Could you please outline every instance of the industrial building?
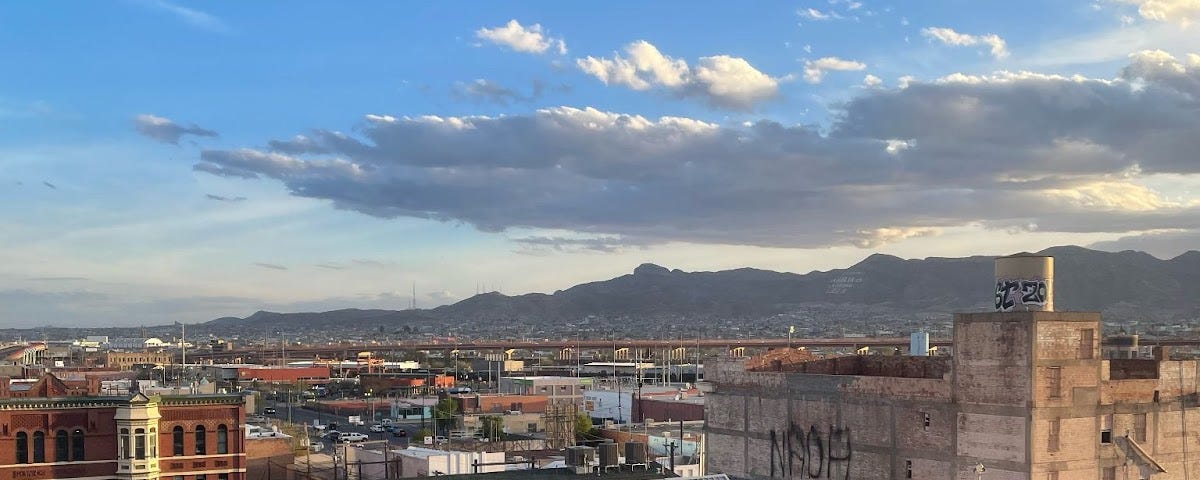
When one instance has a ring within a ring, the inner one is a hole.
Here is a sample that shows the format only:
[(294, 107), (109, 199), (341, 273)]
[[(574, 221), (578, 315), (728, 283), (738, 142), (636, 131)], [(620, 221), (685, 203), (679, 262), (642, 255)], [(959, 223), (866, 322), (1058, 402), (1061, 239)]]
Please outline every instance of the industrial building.
[(852, 356), (787, 363), (777, 362), (750, 368), (743, 359), (723, 359), (707, 370), (714, 389), (707, 397), (708, 471), (727, 473), (734, 478), (943, 479), (1115, 480), (1120, 479), (1183, 480), (1200, 476), (1200, 371), (1195, 360), (1172, 360), (1160, 349), (1154, 359), (1104, 358), (1100, 349), (1101, 318), (1098, 313), (1053, 311), (1053, 258), (1024, 255), (996, 259), (995, 312), (956, 314), (954, 321), (953, 356)]

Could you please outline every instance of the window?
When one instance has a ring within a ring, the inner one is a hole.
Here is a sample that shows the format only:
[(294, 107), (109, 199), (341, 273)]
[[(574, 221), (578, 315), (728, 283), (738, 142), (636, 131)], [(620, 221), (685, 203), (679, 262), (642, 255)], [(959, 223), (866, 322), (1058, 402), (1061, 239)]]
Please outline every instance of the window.
[(1142, 442), (1146, 441), (1147, 435), (1147, 423), (1146, 425), (1147, 418), (1145, 413), (1134, 414), (1134, 437), (1135, 441)]
[(1080, 332), (1080, 336), (1079, 353), (1078, 358), (1083, 359), (1093, 359), (1094, 343), (1094, 329), (1082, 329)]
[(1061, 385), (1062, 371), (1062, 366), (1047, 367), (1047, 387), (1049, 398), (1054, 399), (1062, 398), (1062, 389)]
[(923, 412), (923, 428), (926, 432), (930, 429), (931, 423), (931, 414), (927, 412)]
[(45, 463), (45, 433), (40, 431), (33, 433), (33, 463)]
[(157, 449), (158, 439), (157, 432), (155, 428), (150, 428), (149, 431), (148, 444), (149, 442), (149, 457), (154, 458), (158, 456)]
[(217, 454), (228, 454), (228, 430), (226, 426), (222, 424), (218, 426), (217, 433)]
[(128, 428), (122, 428), (120, 431), (120, 440), (118, 458), (125, 459), (130, 458), (130, 454), (132, 450), (131, 445), (131, 441)]
[(1058, 418), (1049, 420), (1048, 429), (1048, 450), (1051, 452), (1057, 452), (1060, 448), (1060, 444), (1061, 424)]
[(906, 460), (905, 463), (905, 478), (913, 478), (913, 474), (912, 461), (910, 460)]
[(134, 455), (135, 459), (141, 460), (146, 458), (146, 437), (144, 429), (139, 428), (135, 430), (135, 453)]
[(220, 473), (222, 474), (218, 474), (218, 480), (229, 480), (229, 474), (227, 473)]
[(537, 423), (527, 423), (527, 430), (529, 433), (533, 433), (537, 432)]
[[(204, 425), (197, 425), (195, 432), (195, 455), (206, 455), (206, 433)], [(198, 480), (203, 476), (197, 476)]]
[(1105, 444), (1111, 444), (1112, 440), (1113, 414), (1103, 415), (1100, 436), (1100, 443)]
[(55, 462), (62, 462), (69, 461), (69, 434), (64, 430), (57, 430), (55, 438)]
[(182, 426), (175, 426), (172, 431), (173, 439), (173, 456), (180, 456), (184, 455), (185, 446), (184, 445), (184, 430)]
[(1059, 478), (1058, 472), (1048, 472), (1047, 475), (1047, 480), (1058, 480)]
[(24, 464), (29, 463), (28, 450), (29, 450), (28, 439), (28, 434), (25, 432), (18, 432), (16, 435), (16, 459), (15, 463), (20, 464)]
[(72, 438), (71, 461), (82, 461), (86, 460), (85, 455), (85, 436), (82, 429), (75, 429), (72, 434)]
[(1116, 466), (1112, 467), (1106, 467), (1102, 469), (1102, 480), (1117, 480), (1116, 471)]
[(200, 475), (196, 475), (195, 479), (198, 480), (206, 480), (206, 476), (202, 474)]

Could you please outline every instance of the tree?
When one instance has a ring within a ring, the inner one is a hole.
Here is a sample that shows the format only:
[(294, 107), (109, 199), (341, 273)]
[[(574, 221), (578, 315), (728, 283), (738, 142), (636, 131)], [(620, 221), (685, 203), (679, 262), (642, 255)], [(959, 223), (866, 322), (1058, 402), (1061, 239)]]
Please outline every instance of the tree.
[(586, 440), (595, 438), (594, 432), (595, 428), (589, 415), (585, 413), (578, 413), (576, 417), (575, 426), (575, 435), (577, 440)]
[(490, 415), (481, 417), (480, 422), (480, 428), (485, 438), (493, 441), (501, 439), (503, 435), (503, 419), (499, 416)]
[(432, 437), (433, 435), (432, 431), (427, 428), (422, 428), (415, 433), (414, 436), (416, 440), (414, 441), (423, 442), (426, 437)]
[(438, 426), (441, 426), (440, 432), (448, 430), (452, 427), (452, 422), (455, 415), (458, 411), (458, 404), (451, 398), (447, 397), (439, 401), (436, 405), (433, 414), (435, 431), (439, 430)]

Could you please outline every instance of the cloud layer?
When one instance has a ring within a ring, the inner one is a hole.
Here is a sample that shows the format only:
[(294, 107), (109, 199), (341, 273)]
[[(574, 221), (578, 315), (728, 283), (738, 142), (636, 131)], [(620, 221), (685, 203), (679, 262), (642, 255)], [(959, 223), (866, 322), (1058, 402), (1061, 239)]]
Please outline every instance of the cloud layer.
[(610, 58), (586, 57), (575, 60), (578, 68), (608, 85), (616, 85), (638, 90), (646, 90), (657, 87), (685, 96), (701, 97), (714, 106), (739, 110), (749, 110), (759, 103), (777, 96), (779, 80), (755, 69), (746, 59), (724, 55), (701, 57), (693, 68), (686, 61), (665, 55), (649, 42), (643, 40), (634, 42), (626, 46), (624, 55), (617, 53)]
[(200, 127), (196, 125), (183, 126), (169, 119), (150, 114), (142, 114), (135, 117), (134, 122), (137, 131), (150, 138), (166, 143), (177, 145), (184, 135), (190, 135), (204, 137), (214, 137), (218, 136), (217, 132)]
[[(569, 241), (605, 249), (676, 241), (788, 247), (815, 247), (850, 244), (868, 247), (972, 224), (996, 229), (1065, 232), (1124, 232), (1200, 228), (1200, 207), (1193, 201), (1166, 198), (1140, 182), (1149, 175), (1200, 173), (1194, 154), (1200, 146), (1200, 67), (1156, 51), (1135, 55), (1118, 78), (1106, 80), (1004, 72), (988, 76), (953, 75), (934, 82), (912, 82), (900, 89), (867, 89), (846, 102), (827, 131), (766, 121), (737, 128), (677, 117), (648, 118), (588, 108), (552, 107), (532, 114), (497, 117), (415, 117), (367, 116), (356, 138), (329, 129), (270, 143), (271, 149), (206, 150), (196, 170), (282, 181), (295, 195), (330, 200), (336, 207), (385, 218), (412, 217), (466, 223), (488, 232), (527, 228), (577, 232)], [(686, 82), (669, 61), (637, 70), (659, 83)]]

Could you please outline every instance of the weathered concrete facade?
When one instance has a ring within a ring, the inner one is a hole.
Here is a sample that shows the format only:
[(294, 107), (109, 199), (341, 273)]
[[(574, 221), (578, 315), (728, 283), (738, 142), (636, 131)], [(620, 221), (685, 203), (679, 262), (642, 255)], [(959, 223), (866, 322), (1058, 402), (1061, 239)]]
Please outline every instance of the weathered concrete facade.
[(738, 478), (935, 479), (976, 480), (981, 465), (984, 479), (1073, 480), (1151, 478), (1155, 480), (1200, 478), (1200, 395), (1197, 389), (1198, 369), (1195, 361), (1145, 360), (1104, 360), (1100, 354), (1100, 315), (1094, 312), (1028, 312), (956, 314), (953, 357), (850, 357), (812, 361), (772, 371), (748, 371), (743, 360), (724, 360), (706, 368), (716, 390), (707, 396), (708, 469)]

